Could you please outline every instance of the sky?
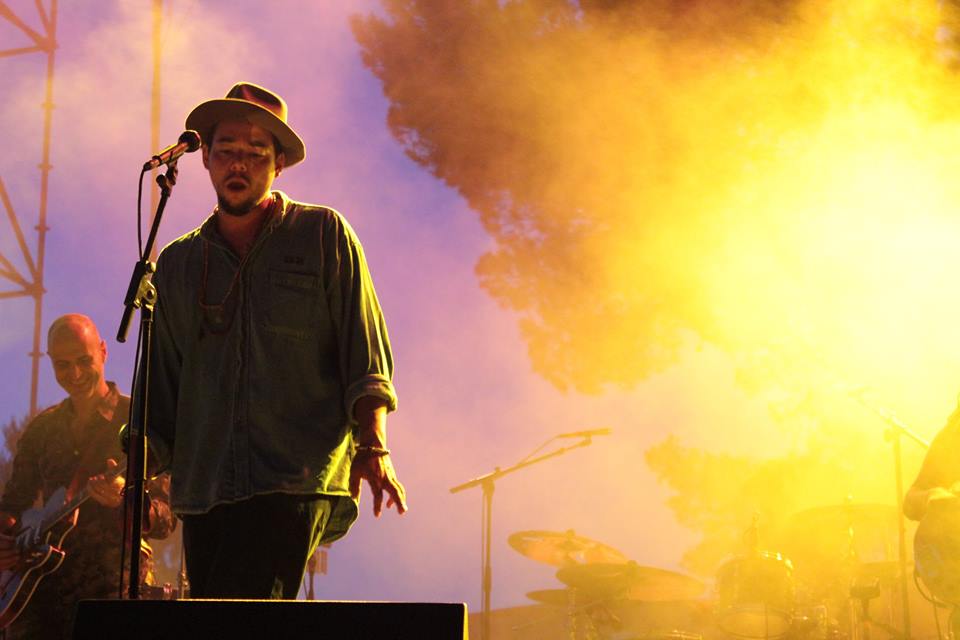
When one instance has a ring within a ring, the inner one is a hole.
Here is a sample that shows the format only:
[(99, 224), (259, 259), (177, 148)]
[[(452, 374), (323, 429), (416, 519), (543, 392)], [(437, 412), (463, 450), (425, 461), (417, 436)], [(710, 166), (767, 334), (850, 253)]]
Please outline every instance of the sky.
[[(164, 13), (161, 145), (175, 142), (189, 109), (203, 100), (223, 96), (234, 82), (247, 79), (280, 93), (290, 106), (290, 122), (307, 144), (307, 160), (281, 175), (275, 185), (297, 199), (335, 207), (345, 215), (363, 242), (394, 346), (399, 410), (389, 418), (389, 445), (409, 498), (410, 512), (373, 518), (367, 500), (351, 533), (329, 550), (329, 574), (316, 579), (317, 598), (466, 602), (472, 612), (480, 608), (481, 495), (477, 489), (450, 495), (449, 488), (499, 467), (504, 469), (559, 433), (607, 427), (613, 434), (498, 481), (493, 503), (493, 607), (528, 605), (527, 591), (560, 587), (553, 568), (522, 556), (507, 545), (508, 534), (528, 530), (570, 531), (613, 546), (638, 563), (673, 570), (698, 536), (678, 524), (667, 504), (670, 492), (644, 464), (644, 452), (670, 435), (706, 450), (764, 457), (785, 452), (793, 442), (771, 418), (768, 404), (739, 385), (735, 363), (725, 352), (702, 343), (683, 349), (678, 363), (632, 387), (590, 395), (560, 391), (533, 370), (515, 315), (481, 290), (473, 267), (493, 242), (468, 204), (455, 192), (410, 160), (386, 127), (387, 102), (377, 79), (363, 66), (349, 23), (350, 15), (380, 11), (375, 0), (343, 2), (167, 0)], [(128, 390), (134, 346), (113, 341), (129, 276), (136, 259), (136, 177), (150, 154), (151, 18), (147, 3), (80, 0), (60, 3), (56, 58), (43, 325), (64, 312), (82, 312), (92, 317), (109, 343), (108, 378)], [(45, 55), (34, 54), (0, 59), (8, 95), (0, 105), (0, 128), (7, 144), (0, 158), (0, 173), (31, 246), (35, 248)], [(0, 419), (22, 416), (28, 411), (33, 305), (24, 300), (0, 300), (0, 359), (4, 363), (0, 393)], [(185, 157), (158, 236), (160, 246), (200, 224), (215, 204), (207, 176), (197, 154)], [(933, 384), (889, 400), (924, 437), (931, 437), (954, 405), (954, 381), (946, 374)], [(40, 406), (54, 404), (63, 395), (43, 361), (39, 389)], [(23, 268), (6, 218), (0, 220), (0, 251)], [(39, 25), (32, 1), (7, 2), (29, 24)], [(882, 439), (883, 423), (862, 412), (865, 437)], [(0, 48), (15, 45), (23, 35), (2, 22)], [(914, 472), (918, 453), (913, 451), (906, 474)], [(577, 442), (559, 439), (547, 447)]]

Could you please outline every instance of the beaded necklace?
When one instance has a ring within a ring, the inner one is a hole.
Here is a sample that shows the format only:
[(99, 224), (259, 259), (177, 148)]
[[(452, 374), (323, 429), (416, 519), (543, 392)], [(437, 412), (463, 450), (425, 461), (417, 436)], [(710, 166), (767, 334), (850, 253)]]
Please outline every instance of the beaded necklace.
[[(226, 333), (232, 325), (235, 309), (231, 309), (227, 314), (227, 309), (246, 261), (252, 253), (252, 248), (243, 255), (234, 273), (227, 291), (219, 303), (213, 304), (205, 303), (209, 271), (210, 240), (203, 238), (203, 267), (201, 283), (198, 295), (198, 304), (203, 314), (203, 322), (211, 332), (217, 334)], [(262, 222), (259, 230), (255, 238), (259, 238), (265, 226), (274, 217), (280, 201), (275, 197)]]

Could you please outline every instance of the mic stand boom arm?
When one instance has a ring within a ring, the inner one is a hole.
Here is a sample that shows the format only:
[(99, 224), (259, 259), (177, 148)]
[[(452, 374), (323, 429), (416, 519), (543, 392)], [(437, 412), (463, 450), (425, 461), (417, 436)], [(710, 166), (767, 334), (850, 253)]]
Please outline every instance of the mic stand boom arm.
[(497, 480), (518, 470), (564, 454), (573, 449), (590, 445), (593, 440), (587, 435), (582, 441), (573, 445), (562, 447), (546, 454), (533, 458), (528, 459), (504, 469), (497, 467), (493, 471), (451, 488), (449, 493), (457, 493), (480, 485), (483, 494), (482, 517), (482, 544), (483, 552), (482, 585), (481, 635), (481, 640), (490, 640), (490, 606), (492, 586), (491, 544), (492, 522), (492, 501), (495, 488), (494, 484)]

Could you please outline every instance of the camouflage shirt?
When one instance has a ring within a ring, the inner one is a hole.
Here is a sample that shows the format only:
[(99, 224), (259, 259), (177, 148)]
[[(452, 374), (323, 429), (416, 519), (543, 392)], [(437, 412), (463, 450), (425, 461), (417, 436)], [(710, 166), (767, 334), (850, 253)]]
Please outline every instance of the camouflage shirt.
[[(120, 461), (122, 457), (118, 433), (127, 418), (130, 404), (129, 398), (120, 394), (114, 383), (108, 383), (110, 391), (91, 418), (81, 429), (84, 436), (78, 439), (70, 425), (75, 421), (75, 413), (69, 398), (39, 414), (27, 426), (18, 444), (11, 475), (0, 500), (0, 510), (17, 518), (27, 509), (41, 506), (60, 486), (76, 491), (82, 488), (88, 478), (104, 472), (108, 458)], [(14, 635), (21, 637), (65, 637), (75, 603), (81, 599), (117, 597), (122, 538), (122, 509), (109, 508), (87, 499), (80, 507), (75, 528), (68, 533), (62, 547), (67, 556), (58, 570), (43, 579), (24, 612), (13, 624)], [(164, 538), (174, 529), (175, 523), (162, 482), (152, 481), (148, 486), (151, 498), (150, 515), (143, 526), (150, 537)]]

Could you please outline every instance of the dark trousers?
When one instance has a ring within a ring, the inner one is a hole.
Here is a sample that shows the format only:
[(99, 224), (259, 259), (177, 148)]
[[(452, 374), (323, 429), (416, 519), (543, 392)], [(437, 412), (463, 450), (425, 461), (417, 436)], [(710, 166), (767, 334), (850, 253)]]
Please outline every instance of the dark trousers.
[(191, 598), (296, 599), (300, 587), (307, 561), (317, 546), (330, 515), (331, 503), (329, 499), (318, 495), (294, 495), (276, 493), (255, 496), (240, 502), (218, 505), (205, 514), (183, 516), (183, 540)]

